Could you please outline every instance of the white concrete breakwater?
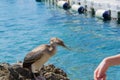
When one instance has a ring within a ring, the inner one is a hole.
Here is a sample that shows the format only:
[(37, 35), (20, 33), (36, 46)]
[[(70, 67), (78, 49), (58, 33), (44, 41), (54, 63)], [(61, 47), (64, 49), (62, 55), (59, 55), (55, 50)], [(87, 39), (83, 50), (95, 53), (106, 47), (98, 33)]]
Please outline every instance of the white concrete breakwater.
[(82, 13), (83, 14), (87, 12), (90, 12), (93, 16), (103, 19), (108, 20), (112, 20), (110, 19), (120, 21), (120, 4), (119, 6), (120, 0), (111, 0), (107, 1), (103, 0), (43, 0), (45, 1), (56, 4), (57, 6), (66, 10), (66, 9), (70, 9), (75, 12), (78, 12), (80, 14)]

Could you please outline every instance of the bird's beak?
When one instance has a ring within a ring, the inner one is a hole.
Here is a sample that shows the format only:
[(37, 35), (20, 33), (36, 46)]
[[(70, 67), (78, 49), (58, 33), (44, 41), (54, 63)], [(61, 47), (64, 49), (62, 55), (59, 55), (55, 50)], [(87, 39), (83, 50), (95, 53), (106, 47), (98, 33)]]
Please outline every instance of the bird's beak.
[(62, 45), (61, 43), (61, 46), (69, 50), (71, 49), (69, 48), (63, 43)]

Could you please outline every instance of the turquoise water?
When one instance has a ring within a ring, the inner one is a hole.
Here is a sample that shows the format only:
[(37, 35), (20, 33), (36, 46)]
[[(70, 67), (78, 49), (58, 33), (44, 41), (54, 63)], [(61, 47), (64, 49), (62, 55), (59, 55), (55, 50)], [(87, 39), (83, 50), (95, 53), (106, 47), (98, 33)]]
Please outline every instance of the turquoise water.
[[(64, 10), (48, 4), (49, 3), (43, 3), (45, 2), (38, 3), (33, 0), (0, 0), (0, 62), (5, 62), (14, 63), (20, 60), (23, 61), (24, 58), (27, 53), (35, 47), (41, 44), (45, 44), (49, 43), (49, 39), (52, 37), (57, 37), (62, 38), (68, 47), (72, 48), (72, 51), (67, 50), (61, 47), (58, 47), (58, 51), (56, 55), (49, 60), (46, 64), (53, 64), (61, 68), (67, 72), (68, 76), (71, 80), (93, 80), (93, 74), (94, 70), (103, 58), (113, 55), (118, 54), (120, 51), (120, 25), (116, 24), (116, 22), (114, 21), (108, 22), (104, 22), (95, 18), (83, 15), (74, 14), (72, 15), (67, 12)], [(120, 66), (116, 66), (110, 68), (107, 73), (108, 77), (106, 78), (109, 80), (120, 80), (119, 75), (120, 77)]]

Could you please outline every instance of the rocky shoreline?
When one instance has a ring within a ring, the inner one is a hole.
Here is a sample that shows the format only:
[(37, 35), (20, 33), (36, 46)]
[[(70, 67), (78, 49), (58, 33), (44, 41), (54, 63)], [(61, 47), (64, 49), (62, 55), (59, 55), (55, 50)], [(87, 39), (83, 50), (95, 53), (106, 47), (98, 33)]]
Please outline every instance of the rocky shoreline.
[[(23, 68), (22, 67), (20, 63), (18, 64), (13, 64), (11, 65), (7, 63), (0, 63), (0, 80), (35, 80), (31, 71)], [(49, 64), (51, 65), (43, 66), (40, 73), (38, 74), (42, 76), (40, 77), (43, 77), (43, 79), (38, 79), (41, 80), (69, 80), (69, 78), (68, 78), (66, 73), (62, 70), (60, 68), (56, 68), (53, 64)]]

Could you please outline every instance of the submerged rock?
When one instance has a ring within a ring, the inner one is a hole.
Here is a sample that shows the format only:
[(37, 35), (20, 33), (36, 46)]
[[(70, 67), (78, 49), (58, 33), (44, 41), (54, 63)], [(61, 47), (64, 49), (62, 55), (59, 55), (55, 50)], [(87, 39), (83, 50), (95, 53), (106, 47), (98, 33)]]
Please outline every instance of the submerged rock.
[[(1, 63), (0, 66), (0, 80), (35, 80), (31, 71), (27, 69), (22, 68), (21, 64), (15, 64), (11, 65), (6, 63)], [(39, 74), (46, 80), (69, 80), (66, 73), (62, 70), (60, 68), (56, 68), (54, 65), (50, 64), (51, 65), (43, 66)]]

